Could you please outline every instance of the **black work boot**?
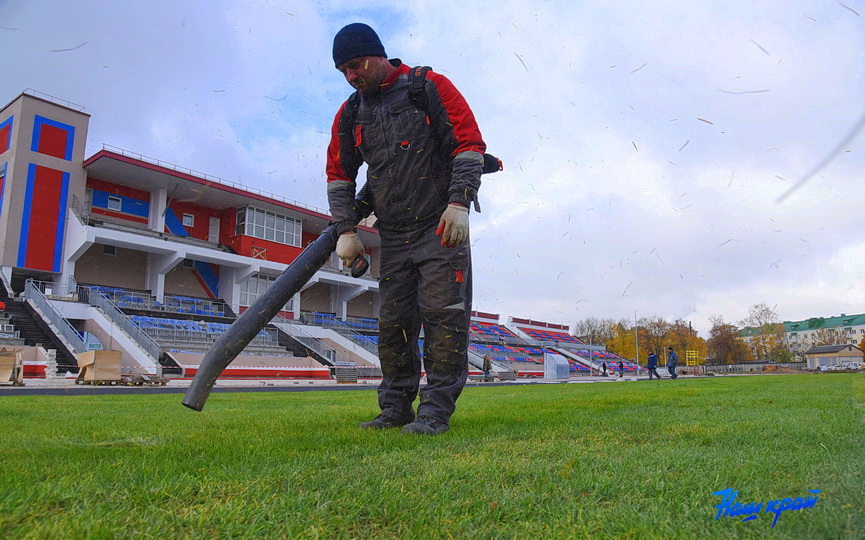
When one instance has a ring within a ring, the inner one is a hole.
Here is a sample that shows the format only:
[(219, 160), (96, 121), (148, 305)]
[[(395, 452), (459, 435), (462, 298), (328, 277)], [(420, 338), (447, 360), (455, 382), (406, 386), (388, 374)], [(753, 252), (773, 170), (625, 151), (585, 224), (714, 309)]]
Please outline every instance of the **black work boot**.
[(382, 414), (379, 414), (376, 418), (370, 421), (360, 424), (359, 428), (369, 430), (377, 430), (395, 428), (401, 427), (412, 422), (412, 419), (397, 419), (386, 417)]
[(407, 433), (423, 435), (436, 435), (446, 432), (449, 428), (449, 424), (432, 418), (427, 416), (419, 416), (412, 422), (404, 426), (402, 430), (403, 433)]

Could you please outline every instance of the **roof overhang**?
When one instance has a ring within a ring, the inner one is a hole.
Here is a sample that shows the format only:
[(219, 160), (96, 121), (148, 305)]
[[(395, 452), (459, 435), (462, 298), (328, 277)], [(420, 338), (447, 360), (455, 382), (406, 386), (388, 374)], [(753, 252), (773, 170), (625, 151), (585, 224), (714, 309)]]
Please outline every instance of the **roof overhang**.
[[(213, 177), (202, 178), (168, 163), (153, 163), (143, 159), (104, 149), (85, 160), (84, 166), (89, 176), (115, 184), (149, 192), (166, 189), (171, 201), (193, 203), (218, 210), (252, 205), (258, 208), (302, 220), (305, 232), (319, 234), (331, 220), (331, 216), (321, 209), (306, 206), (295, 201), (282, 200), (273, 195)], [(378, 246), (378, 231), (369, 227), (358, 228), (371, 234), (363, 235), (364, 243)]]

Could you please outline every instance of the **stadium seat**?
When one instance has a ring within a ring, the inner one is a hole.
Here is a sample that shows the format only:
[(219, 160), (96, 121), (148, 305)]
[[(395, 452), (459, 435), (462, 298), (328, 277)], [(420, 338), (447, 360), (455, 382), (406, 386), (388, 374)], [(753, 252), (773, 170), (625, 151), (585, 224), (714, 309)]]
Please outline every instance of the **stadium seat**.
[(540, 330), (531, 328), (519, 327), (519, 329), (527, 334), (531, 337), (540, 341), (551, 341), (563, 343), (584, 344), (584, 342), (573, 336), (564, 332), (557, 332), (545, 330)]

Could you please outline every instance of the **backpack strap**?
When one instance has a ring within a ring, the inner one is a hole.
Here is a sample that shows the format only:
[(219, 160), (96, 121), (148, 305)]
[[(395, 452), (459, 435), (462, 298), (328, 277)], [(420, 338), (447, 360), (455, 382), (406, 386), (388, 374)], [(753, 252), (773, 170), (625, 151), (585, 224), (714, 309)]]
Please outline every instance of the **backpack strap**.
[[(408, 75), (408, 91), (410, 98), (417, 107), (429, 115), (428, 104), (428, 98), (424, 88), (427, 81), (426, 75), (432, 68), (429, 66), (418, 66), (410, 69)], [(482, 174), (486, 174), (503, 170), (503, 166), (500, 159), (489, 154), (483, 154), (484, 163), (482, 169)], [(476, 195), (474, 201), (474, 207), (477, 212), (480, 212), (480, 206)]]
[[(411, 69), (408, 74), (408, 90), (410, 98), (416, 106), (427, 113), (428, 101), (424, 88), (426, 81), (426, 73), (432, 69), (430, 66), (420, 66)], [(357, 90), (348, 97), (343, 112), (344, 117), (349, 124), (354, 125), (358, 111), (360, 97)]]
[(355, 119), (357, 113), (359, 101), (359, 96), (357, 90), (351, 94), (347, 100), (346, 106), (344, 112), (348, 111), (349, 115), (348, 117), (353, 123)]
[(418, 66), (411, 69), (408, 74), (408, 91), (410, 97), (417, 107), (428, 113), (428, 101), (424, 88), (426, 81), (426, 73), (432, 69), (430, 66)]
[(359, 106), (359, 96), (357, 91), (356, 91), (350, 95), (346, 101), (345, 106), (343, 110), (343, 115), (350, 125), (354, 125), (356, 120), (357, 115)]
[(352, 146), (357, 147), (359, 144), (359, 126), (356, 126), (356, 118), (358, 113), (360, 97), (357, 91), (353, 92), (346, 101), (346, 102), (342, 112), (342, 116), (340, 122), (346, 122), (350, 130), (352, 143)]

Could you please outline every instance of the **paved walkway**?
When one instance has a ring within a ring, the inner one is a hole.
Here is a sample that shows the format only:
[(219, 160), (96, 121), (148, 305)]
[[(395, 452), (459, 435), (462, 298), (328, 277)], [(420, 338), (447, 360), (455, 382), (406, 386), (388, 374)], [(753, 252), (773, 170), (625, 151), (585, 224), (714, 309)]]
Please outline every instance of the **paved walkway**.
[[(170, 379), (166, 386), (132, 386), (108, 385), (94, 386), (82, 384), (76, 384), (74, 379), (55, 378), (57, 379), (25, 379), (25, 386), (0, 385), (0, 396), (23, 395), (73, 395), (185, 393), (193, 379)], [(362, 380), (357, 383), (337, 383), (333, 380), (265, 379), (218, 379), (212, 392), (275, 391), (304, 391), (376, 389), (380, 381), (379, 379)], [(491, 382), (469, 381), (466, 387), (538, 384), (556, 384), (634, 382), (647, 381), (647, 377), (627, 376), (623, 378), (609, 377), (576, 377), (563, 381), (553, 381), (541, 379), (521, 379), (513, 381), (501, 381)], [(696, 377), (693, 376), (679, 376), (680, 379)]]

